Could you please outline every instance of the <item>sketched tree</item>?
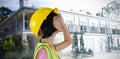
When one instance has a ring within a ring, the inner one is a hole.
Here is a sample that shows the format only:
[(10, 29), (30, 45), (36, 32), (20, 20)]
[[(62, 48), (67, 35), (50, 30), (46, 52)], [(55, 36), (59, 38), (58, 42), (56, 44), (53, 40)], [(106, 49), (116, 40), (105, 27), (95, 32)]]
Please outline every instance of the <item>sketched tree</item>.
[(73, 57), (77, 57), (79, 54), (78, 41), (77, 35), (75, 34), (74, 33), (73, 38), (72, 43), (73, 41), (72, 47), (72, 51), (71, 51), (73, 55)]
[(80, 36), (81, 34), (80, 41), (80, 52), (82, 55), (85, 51), (84, 44), (83, 34), (84, 36), (84, 31), (81, 31), (81, 32)]
[(114, 16), (112, 15), (116, 16), (120, 15), (120, 4), (118, 2), (114, 1), (113, 1), (109, 3), (108, 3), (106, 7), (103, 7), (101, 12), (96, 13), (96, 16), (106, 17), (110, 17), (111, 19), (111, 16)]
[(101, 14), (105, 17), (109, 17), (109, 15), (113, 15), (113, 14), (117, 16), (118, 15), (120, 15), (120, 4), (119, 4), (115, 1), (108, 3), (108, 5), (107, 6), (102, 8), (102, 10)]
[(113, 49), (113, 40), (111, 34), (107, 34), (106, 46), (106, 50), (107, 52), (111, 52), (111, 49)]

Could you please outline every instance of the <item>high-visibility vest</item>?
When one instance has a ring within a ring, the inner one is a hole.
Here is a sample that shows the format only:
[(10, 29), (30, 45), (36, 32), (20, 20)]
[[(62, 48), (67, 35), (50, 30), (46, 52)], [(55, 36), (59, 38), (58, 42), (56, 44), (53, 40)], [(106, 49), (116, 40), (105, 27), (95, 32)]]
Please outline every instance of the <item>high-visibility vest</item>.
[[(54, 53), (53, 51), (47, 43), (38, 43), (35, 49), (34, 54), (34, 59), (37, 59), (37, 56), (40, 56), (38, 54), (43, 48), (46, 52), (47, 57), (44, 58), (51, 59), (57, 59), (57, 57)], [(41, 52), (41, 54), (42, 54), (42, 53)], [(43, 56), (44, 56), (44, 55), (43, 54)], [(40, 58), (39, 57), (39, 59), (40, 59)]]

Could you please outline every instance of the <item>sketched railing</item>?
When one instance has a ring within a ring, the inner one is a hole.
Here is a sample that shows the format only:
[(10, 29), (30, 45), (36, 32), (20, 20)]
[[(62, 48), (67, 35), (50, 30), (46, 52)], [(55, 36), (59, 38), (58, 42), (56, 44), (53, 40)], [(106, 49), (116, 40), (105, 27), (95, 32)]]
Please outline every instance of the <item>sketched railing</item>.
[(88, 26), (74, 25), (67, 25), (69, 32), (72, 33), (77, 32), (75, 33), (80, 33), (80, 31), (84, 31), (86, 33), (92, 33), (105, 34), (111, 33), (112, 34), (120, 34), (120, 29), (115, 29), (102, 27)]

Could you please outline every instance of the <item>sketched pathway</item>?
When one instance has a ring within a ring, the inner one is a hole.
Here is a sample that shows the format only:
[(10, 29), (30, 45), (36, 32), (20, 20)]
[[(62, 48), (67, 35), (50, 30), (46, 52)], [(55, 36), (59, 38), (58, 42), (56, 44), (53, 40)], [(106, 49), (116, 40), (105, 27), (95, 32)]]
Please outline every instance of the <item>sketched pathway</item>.
[(62, 59), (120, 59), (120, 53), (99, 53), (95, 54), (93, 57), (83, 58), (79, 57), (77, 58), (73, 58), (69, 56), (70, 57), (66, 56), (62, 56)]

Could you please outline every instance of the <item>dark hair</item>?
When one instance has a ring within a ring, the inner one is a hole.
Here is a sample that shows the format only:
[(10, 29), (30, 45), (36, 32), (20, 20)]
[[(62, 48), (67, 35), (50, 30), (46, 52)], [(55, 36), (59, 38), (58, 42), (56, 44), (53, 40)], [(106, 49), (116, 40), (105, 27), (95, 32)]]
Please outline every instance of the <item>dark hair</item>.
[(47, 17), (46, 20), (45, 19), (41, 26), (41, 29), (40, 29), (43, 35), (42, 38), (47, 38), (52, 35), (56, 30), (57, 32), (57, 30), (53, 25), (53, 17), (58, 15), (52, 11)]

